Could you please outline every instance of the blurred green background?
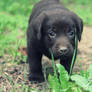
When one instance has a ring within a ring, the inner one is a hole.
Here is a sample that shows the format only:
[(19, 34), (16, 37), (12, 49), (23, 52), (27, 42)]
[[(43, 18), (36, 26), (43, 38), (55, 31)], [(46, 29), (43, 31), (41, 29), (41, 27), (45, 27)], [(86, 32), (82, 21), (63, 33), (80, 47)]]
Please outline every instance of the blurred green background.
[[(40, 0), (0, 0), (0, 56), (4, 56), (5, 54), (9, 54), (15, 57), (19, 54), (17, 50), (18, 48), (22, 46), (26, 46), (26, 33), (28, 22), (29, 17), (31, 13), (33, 7), (35, 3), (39, 1)], [(85, 25), (89, 25), (92, 26), (92, 0), (62, 0), (63, 4), (68, 8), (78, 14), (83, 20)]]

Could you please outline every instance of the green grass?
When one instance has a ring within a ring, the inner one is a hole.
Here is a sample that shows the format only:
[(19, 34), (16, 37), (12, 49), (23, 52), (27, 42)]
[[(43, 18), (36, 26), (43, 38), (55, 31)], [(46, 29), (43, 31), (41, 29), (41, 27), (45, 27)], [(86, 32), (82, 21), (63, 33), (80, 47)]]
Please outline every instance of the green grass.
[(11, 52), (15, 51), (13, 52), (15, 52), (17, 47), (20, 47), (22, 44), (22, 46), (26, 46), (26, 33), (28, 22), (29, 17), (32, 10), (33, 6), (34, 3), (38, 1), (36, 0), (32, 1), (28, 0), (29, 1), (23, 0), (0, 0), (0, 51), (1, 49), (0, 54), (0, 56), (3, 56), (5, 54), (12, 54)]
[[(26, 48), (26, 33), (28, 22), (29, 17), (33, 7), (36, 2), (38, 2), (38, 0), (0, 0), (0, 56), (3, 56), (3, 58), (6, 54), (12, 56), (13, 58), (13, 59), (11, 58), (10, 62), (14, 62), (18, 64), (21, 60), (26, 61), (26, 57), (22, 56), (18, 51), (18, 48), (22, 46), (25, 46)], [(84, 89), (88, 91), (84, 91), (86, 92), (92, 92), (90, 91), (89, 91), (90, 87), (89, 86), (92, 85), (92, 81), (90, 84), (90, 77), (88, 76), (92, 76), (92, 70), (90, 67), (89, 71), (84, 72), (86, 71), (81, 70), (81, 76), (77, 75), (78, 78), (75, 77), (77, 76), (73, 76), (72, 79), (72, 80), (76, 81), (73, 83), (70, 82), (68, 77), (69, 77), (67, 73), (63, 67), (59, 65), (57, 65), (59, 73), (61, 74), (62, 78), (62, 80), (60, 76), (60, 83), (59, 81), (56, 75), (56, 74), (54, 76), (50, 75), (49, 78), (49, 87), (52, 91), (53, 92), (57, 92), (57, 87), (59, 88), (58, 90), (63, 89), (70, 88), (69, 92), (72, 92), (71, 89), (72, 90), (76, 90), (74, 92), (83, 92), (82, 90)], [(89, 25), (92, 26), (92, 1), (90, 0), (62, 0), (66, 7), (78, 14), (83, 20), (85, 25)], [(17, 87), (21, 84), (16, 83), (13, 86), (12, 81), (12, 79), (8, 76), (6, 74), (6, 78), (7, 78), (9, 82), (12, 87), (12, 88), (11, 92), (16, 92), (16, 87)], [(27, 90), (24, 92), (32, 92), (28, 90), (35, 90), (29, 87), (24, 84), (22, 84), (22, 88), (21, 89), (17, 89), (20, 90), (17, 92), (23, 92), (23, 90)], [(80, 82), (85, 84), (84, 86), (83, 86), (79, 85), (77, 81), (79, 81), (78, 79), (82, 78), (85, 82), (85, 79), (89, 85), (88, 85), (89, 88), (87, 89), (84, 87), (87, 84), (86, 83), (82, 81)], [(26, 76), (26, 70), (24, 70), (24, 79)], [(2, 90), (4, 89), (0, 88), (0, 92), (2, 92)], [(69, 91), (62, 91), (64, 92), (68, 92)], [(55, 64), (54, 66), (54, 71), (55, 69)], [(62, 82), (63, 84), (61, 87)], [(19, 57), (19, 59), (16, 58)], [(67, 85), (64, 84), (66, 84), (67, 82)], [(54, 72), (56, 73), (56, 71)], [(62, 70), (63, 72), (61, 72)], [(61, 73), (65, 73), (63, 74)], [(45, 90), (43, 91), (45, 92)]]
[(88, 25), (92, 25), (92, 15), (91, 10), (92, 12), (92, 6), (91, 8), (92, 4), (92, 1), (90, 0), (64, 0), (64, 5), (65, 3), (66, 7), (78, 14), (83, 20), (84, 24)]

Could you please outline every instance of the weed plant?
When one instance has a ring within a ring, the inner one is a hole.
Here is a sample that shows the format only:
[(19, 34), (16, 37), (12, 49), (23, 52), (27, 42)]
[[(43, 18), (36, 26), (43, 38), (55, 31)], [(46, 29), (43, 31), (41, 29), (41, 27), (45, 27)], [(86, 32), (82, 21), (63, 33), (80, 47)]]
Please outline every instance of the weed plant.
[[(52, 55), (52, 62), (54, 71), (54, 75), (49, 75), (48, 81), (49, 83), (49, 89), (50, 87), (52, 91), (50, 92), (92, 92), (92, 66), (91, 64), (89, 68), (86, 72), (82, 70), (79, 72), (81, 72), (80, 75), (76, 74), (74, 74), (70, 76), (63, 66), (59, 64), (56, 64), (56, 67), (55, 64), (53, 64), (54, 62), (54, 58), (52, 53), (51, 57)], [(58, 74), (56, 72), (56, 68), (57, 68), (59, 74), (59, 78), (56, 74)]]

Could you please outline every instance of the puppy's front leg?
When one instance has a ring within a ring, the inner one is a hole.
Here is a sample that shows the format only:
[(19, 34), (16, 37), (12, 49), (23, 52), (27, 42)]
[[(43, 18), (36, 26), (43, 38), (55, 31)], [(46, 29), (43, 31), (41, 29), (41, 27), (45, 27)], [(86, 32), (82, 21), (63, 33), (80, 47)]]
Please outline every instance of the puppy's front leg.
[(41, 62), (42, 54), (38, 52), (36, 51), (38, 50), (36, 50), (32, 48), (33, 49), (29, 48), (28, 47), (27, 55), (28, 53), (28, 58), (27, 58), (29, 65), (29, 72), (30, 70), (29, 79), (31, 81), (36, 81), (40, 82), (44, 81), (44, 79), (42, 71), (42, 66)]
[[(63, 58), (60, 59), (60, 64), (62, 64), (68, 73), (69, 75), (71, 66), (72, 61), (72, 57), (67, 57), (65, 58), (61, 59)], [(73, 65), (74, 67), (74, 62)], [(73, 68), (73, 67), (72, 66), (72, 68)]]

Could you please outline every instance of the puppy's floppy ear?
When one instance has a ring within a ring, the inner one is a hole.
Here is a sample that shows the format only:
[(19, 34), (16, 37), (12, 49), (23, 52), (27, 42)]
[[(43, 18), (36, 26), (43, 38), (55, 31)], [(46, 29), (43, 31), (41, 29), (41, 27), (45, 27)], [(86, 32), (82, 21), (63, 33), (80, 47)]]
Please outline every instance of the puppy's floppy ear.
[(45, 13), (41, 13), (40, 15), (36, 17), (37, 18), (33, 21), (32, 25), (33, 23), (33, 28), (36, 34), (38, 40), (42, 39), (41, 38), (42, 29), (43, 23), (46, 17), (46, 14)]
[(83, 23), (82, 19), (81, 19), (76, 15), (77, 16), (73, 16), (73, 19), (75, 23), (77, 34), (79, 42), (81, 40), (81, 36), (83, 31)]

